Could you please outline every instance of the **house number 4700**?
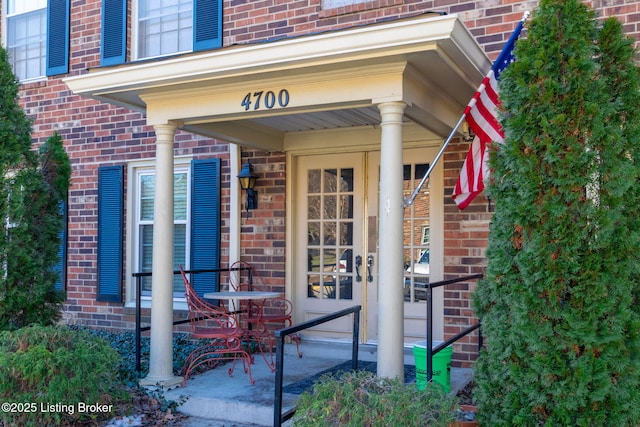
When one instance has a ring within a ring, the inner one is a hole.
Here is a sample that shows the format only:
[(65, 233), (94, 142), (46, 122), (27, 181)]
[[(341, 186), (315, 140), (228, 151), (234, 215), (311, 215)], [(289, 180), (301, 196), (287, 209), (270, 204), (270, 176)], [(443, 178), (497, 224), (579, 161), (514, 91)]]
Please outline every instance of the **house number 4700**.
[(283, 89), (278, 92), (277, 96), (273, 91), (258, 91), (251, 93), (252, 92), (247, 93), (241, 103), (245, 110), (246, 111), (250, 109), (253, 104), (253, 110), (258, 110), (264, 108), (271, 109), (277, 105), (280, 107), (286, 107), (289, 102), (289, 92), (285, 89)]

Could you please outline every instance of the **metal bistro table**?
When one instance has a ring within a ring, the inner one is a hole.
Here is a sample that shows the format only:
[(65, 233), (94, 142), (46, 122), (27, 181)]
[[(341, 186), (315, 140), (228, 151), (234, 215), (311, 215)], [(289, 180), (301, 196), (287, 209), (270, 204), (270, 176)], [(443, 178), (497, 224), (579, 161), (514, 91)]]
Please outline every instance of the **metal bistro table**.
[[(260, 300), (278, 298), (281, 296), (281, 292), (261, 291), (222, 291), (218, 292), (209, 292), (204, 294), (204, 298), (220, 300), (221, 299), (230, 299), (229, 306), (234, 308), (231, 313), (239, 326), (243, 312), (242, 308), (239, 310), (236, 308), (240, 305), (230, 301), (237, 300)], [(267, 366), (274, 372), (275, 370), (275, 362), (269, 360), (262, 349), (261, 340), (262, 333), (253, 330), (251, 322), (249, 322), (246, 330), (249, 337), (257, 337), (259, 350)]]
[(204, 294), (204, 298), (211, 299), (235, 299), (242, 300), (263, 299), (278, 298), (281, 294), (280, 292), (262, 291), (222, 291), (218, 292), (210, 292)]

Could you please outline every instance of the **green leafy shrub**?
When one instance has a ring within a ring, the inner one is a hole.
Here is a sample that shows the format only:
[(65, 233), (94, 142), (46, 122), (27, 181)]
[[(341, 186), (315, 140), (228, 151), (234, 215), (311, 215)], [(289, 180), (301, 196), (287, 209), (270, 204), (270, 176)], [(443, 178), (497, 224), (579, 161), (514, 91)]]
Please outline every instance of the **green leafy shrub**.
[(32, 326), (17, 330), (0, 332), (0, 400), (3, 404), (2, 421), (7, 425), (33, 426), (70, 425), (111, 416), (117, 402), (129, 398), (118, 376), (119, 355), (104, 340), (82, 331), (75, 331), (65, 326)]
[(455, 419), (455, 412), (457, 405), (457, 399), (447, 394), (438, 385), (431, 385), (424, 390), (418, 390), (414, 384), (406, 385), (399, 379), (377, 378), (374, 374), (364, 371), (348, 372), (340, 376), (325, 375), (314, 385), (312, 393), (308, 392), (303, 393), (297, 402), (293, 425), (297, 427), (338, 426), (368, 427), (379, 426), (402, 426), (406, 427), (445, 426)]

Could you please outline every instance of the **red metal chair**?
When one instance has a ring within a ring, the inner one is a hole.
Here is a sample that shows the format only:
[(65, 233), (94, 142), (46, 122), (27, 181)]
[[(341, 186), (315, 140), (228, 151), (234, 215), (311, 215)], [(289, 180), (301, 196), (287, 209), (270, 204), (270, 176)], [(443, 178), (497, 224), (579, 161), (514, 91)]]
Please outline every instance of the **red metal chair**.
[(208, 303), (196, 294), (192, 287), (182, 266), (179, 267), (184, 281), (191, 331), (191, 336), (195, 339), (207, 340), (207, 343), (196, 348), (187, 358), (181, 372), (184, 377), (182, 384), (184, 386), (190, 374), (198, 367), (206, 363), (210, 369), (216, 367), (224, 360), (233, 360), (232, 364), (228, 371), (229, 376), (232, 376), (238, 358), (242, 358), (244, 371), (249, 374), (251, 384), (255, 383), (251, 373), (251, 355), (243, 348), (242, 341), (244, 333), (236, 319), (221, 308)]
[[(244, 333), (247, 338), (256, 342), (259, 350), (268, 366), (275, 372), (275, 364), (273, 352), (275, 345), (275, 330), (284, 327), (292, 326), (292, 303), (281, 294), (281, 297), (258, 300), (243, 301), (244, 305), (240, 309), (243, 313), (241, 318), (249, 324)], [(243, 261), (237, 261), (231, 265), (230, 269), (240, 269), (234, 274), (230, 274), (229, 284), (236, 290), (271, 291), (265, 284), (253, 265)], [(297, 357), (302, 357), (299, 347), (299, 335), (295, 334), (290, 337), (296, 344)]]

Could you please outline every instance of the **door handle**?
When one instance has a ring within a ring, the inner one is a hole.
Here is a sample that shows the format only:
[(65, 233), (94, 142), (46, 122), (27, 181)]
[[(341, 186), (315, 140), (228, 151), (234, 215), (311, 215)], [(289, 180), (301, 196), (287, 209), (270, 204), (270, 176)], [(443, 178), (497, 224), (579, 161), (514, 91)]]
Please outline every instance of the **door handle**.
[(372, 282), (373, 280), (372, 269), (374, 261), (374, 256), (372, 255), (368, 255), (367, 260), (367, 280), (368, 282)]
[(362, 279), (362, 278), (360, 274), (360, 267), (362, 264), (362, 257), (359, 255), (357, 255), (355, 261), (355, 262), (356, 281), (361, 283)]

